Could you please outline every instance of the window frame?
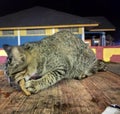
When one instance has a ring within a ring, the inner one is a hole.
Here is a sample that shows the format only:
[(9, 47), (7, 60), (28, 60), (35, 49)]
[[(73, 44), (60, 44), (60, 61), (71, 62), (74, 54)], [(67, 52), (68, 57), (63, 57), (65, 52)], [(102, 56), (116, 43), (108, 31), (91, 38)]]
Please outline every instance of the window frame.
[(2, 35), (5, 36), (14, 36), (14, 30), (2, 30)]
[[(72, 27), (68, 28), (58, 28), (58, 31), (66, 30), (77, 34), (79, 33), (79, 28), (77, 27)], [(76, 29), (78, 31), (73, 31)]]
[(26, 34), (29, 35), (46, 35), (46, 33), (45, 29), (26, 29)]

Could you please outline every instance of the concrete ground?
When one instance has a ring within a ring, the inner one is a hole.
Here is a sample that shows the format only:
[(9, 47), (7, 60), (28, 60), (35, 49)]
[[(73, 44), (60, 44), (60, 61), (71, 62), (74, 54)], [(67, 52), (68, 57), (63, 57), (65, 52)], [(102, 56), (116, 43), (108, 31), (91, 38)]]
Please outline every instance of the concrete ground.
[(107, 63), (108, 69), (110, 71), (119, 75), (120, 75), (120, 63)]

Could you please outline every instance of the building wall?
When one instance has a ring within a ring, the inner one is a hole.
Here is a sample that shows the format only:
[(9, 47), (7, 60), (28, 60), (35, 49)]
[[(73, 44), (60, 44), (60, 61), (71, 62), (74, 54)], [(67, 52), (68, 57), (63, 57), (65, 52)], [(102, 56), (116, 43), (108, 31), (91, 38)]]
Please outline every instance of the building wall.
[(95, 53), (97, 58), (101, 60), (104, 60), (106, 62), (115, 62), (120, 63), (120, 46), (103, 46), (105, 47), (101, 46), (95, 46), (90, 48), (92, 48), (92, 49)]
[[(28, 36), (27, 31), (28, 30), (22, 29), (24, 30), (20, 30), (19, 35), (20, 33), (20, 44), (23, 44), (27, 42), (39, 41), (39, 40), (43, 39), (43, 38), (53, 34), (59, 31), (59, 29), (57, 28), (52, 28), (50, 29), (45, 29), (45, 34), (29, 34)], [(18, 36), (18, 30), (14, 30), (14, 33), (11, 35), (4, 35), (1, 29), (0, 34), (0, 48), (2, 48), (2, 45), (5, 44), (14, 45), (18, 45), (19, 44), (18, 41), (19, 43), (18, 39), (19, 41)], [(78, 32), (73, 33), (78, 37), (81, 38), (82, 34), (82, 28), (78, 28)]]

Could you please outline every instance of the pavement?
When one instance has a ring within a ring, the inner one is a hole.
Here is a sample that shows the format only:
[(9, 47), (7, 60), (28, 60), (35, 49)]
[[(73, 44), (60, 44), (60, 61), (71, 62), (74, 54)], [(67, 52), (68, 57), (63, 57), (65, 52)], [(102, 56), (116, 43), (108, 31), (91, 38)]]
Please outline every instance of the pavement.
[(120, 75), (120, 63), (106, 63), (108, 67), (108, 71), (110, 71), (116, 74)]

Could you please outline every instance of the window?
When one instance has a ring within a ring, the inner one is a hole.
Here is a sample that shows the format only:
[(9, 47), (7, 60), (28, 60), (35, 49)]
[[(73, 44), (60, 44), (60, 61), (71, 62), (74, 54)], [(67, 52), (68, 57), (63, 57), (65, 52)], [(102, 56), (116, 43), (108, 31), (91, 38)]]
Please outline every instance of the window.
[(77, 28), (71, 28), (71, 32), (73, 32), (78, 33), (79, 31), (79, 29)]
[(27, 34), (30, 35), (44, 35), (45, 33), (45, 29), (27, 29)]
[(79, 28), (73, 27), (75, 28), (59, 28), (59, 31), (61, 31), (65, 30), (70, 31), (74, 33), (78, 33), (79, 32)]
[(14, 30), (2, 30), (2, 34), (5, 35), (14, 35)]

